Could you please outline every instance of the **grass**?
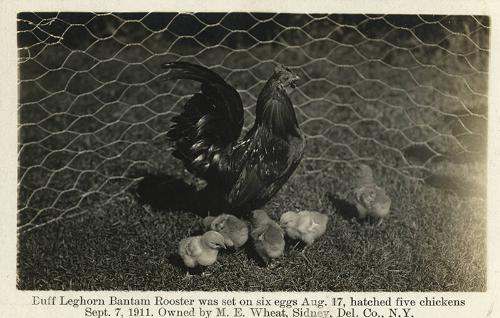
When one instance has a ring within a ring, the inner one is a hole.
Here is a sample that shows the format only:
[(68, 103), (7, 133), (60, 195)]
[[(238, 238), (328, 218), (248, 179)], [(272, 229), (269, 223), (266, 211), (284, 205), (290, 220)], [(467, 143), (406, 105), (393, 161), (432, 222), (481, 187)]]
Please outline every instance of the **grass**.
[[(372, 20), (336, 17), (342, 28), (328, 19), (296, 16), (283, 22), (307, 26), (287, 29), (274, 41), (255, 44), (251, 39), (228, 38), (220, 46), (202, 41), (217, 41), (217, 32), (198, 35), (203, 46), (189, 38), (178, 40), (169, 32), (153, 33), (139, 23), (122, 23), (117, 16), (105, 16), (85, 23), (89, 28), (75, 27), (65, 35), (63, 43), (42, 47), (21, 41), (21, 57), (29, 50), (32, 57), (20, 64), (20, 97), (19, 212), (18, 289), (107, 290), (236, 290), (431, 291), (483, 291), (486, 287), (485, 135), (487, 102), (487, 53), (465, 54), (477, 48), (471, 41), (486, 47), (487, 33), (484, 28), (466, 38), (449, 36), (437, 46), (422, 44), (420, 36), (443, 33), (440, 24), (427, 24), (429, 28), (439, 28), (441, 33), (415, 28), (415, 35), (392, 28), (383, 41), (365, 38), (386, 21), (398, 22), (391, 17)], [(327, 233), (306, 252), (313, 265), (309, 266), (300, 255), (300, 249), (289, 246), (275, 269), (262, 266), (252, 251), (251, 242), (241, 251), (221, 253), (209, 276), (184, 280), (185, 269), (176, 257), (177, 245), (182, 238), (198, 233), (201, 216), (185, 210), (161, 208), (137, 200), (132, 181), (147, 174), (181, 175), (182, 167), (172, 156), (164, 134), (184, 95), (193, 91), (193, 86), (182, 82), (174, 84), (162, 82), (160, 63), (180, 58), (212, 67), (239, 90), (246, 109), (245, 126), (251, 125), (257, 95), (276, 61), (292, 66), (304, 80), (291, 94), (301, 127), (309, 139), (305, 157), (296, 174), (265, 207), (275, 219), (288, 210), (305, 209), (321, 211), (330, 217)], [(378, 227), (374, 221), (361, 222), (354, 217), (349, 201), (353, 162), (364, 161), (373, 166), (378, 183), (385, 187), (393, 202), (390, 216)], [(458, 33), (469, 33), (465, 17), (452, 23), (443, 22)], [(467, 55), (468, 63), (461, 56), (445, 50), (452, 49)], [(88, 32), (104, 32), (97, 41)], [(62, 21), (42, 26), (56, 28)], [(32, 225), (44, 225), (26, 231)], [(257, 36), (274, 36), (265, 32)]]
[(485, 203), (482, 198), (459, 196), (450, 192), (379, 176), (379, 182), (385, 185), (394, 202), (391, 214), (379, 227), (373, 222), (360, 223), (357, 219), (349, 217), (344, 205), (333, 203), (331, 197), (346, 198), (349, 192), (346, 181), (352, 177), (340, 169), (317, 174), (296, 175), (265, 208), (276, 218), (289, 209), (309, 209), (321, 211), (331, 216), (327, 233), (307, 251), (311, 266), (299, 255), (300, 247), (294, 251), (288, 243), (285, 254), (274, 269), (262, 266), (248, 249), (221, 254), (216, 264), (208, 270), (213, 274), (207, 277), (196, 276), (190, 280), (184, 280), (185, 269), (175, 256), (179, 240), (195, 232), (202, 220), (199, 215), (187, 212), (157, 210), (137, 202), (132, 195), (125, 195), (108, 206), (99, 208), (81, 218), (57, 222), (20, 236), (19, 289), (108, 290), (120, 289), (145, 290), (264, 290), (402, 291), (480, 291), (485, 289)]

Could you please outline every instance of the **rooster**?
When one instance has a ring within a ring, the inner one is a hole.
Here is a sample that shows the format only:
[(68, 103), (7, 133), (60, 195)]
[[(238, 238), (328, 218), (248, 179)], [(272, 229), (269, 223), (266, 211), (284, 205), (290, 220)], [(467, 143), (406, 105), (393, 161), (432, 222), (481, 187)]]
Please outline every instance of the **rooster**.
[(167, 80), (187, 79), (201, 83), (200, 91), (192, 96), (186, 103), (183, 111), (172, 119), (173, 124), (166, 135), (174, 142), (173, 156), (181, 160), (188, 171), (195, 176), (205, 180), (211, 198), (219, 198), (222, 209), (229, 210), (234, 214), (242, 215), (265, 204), (274, 196), (294, 172), (301, 160), (304, 151), (305, 141), (298, 124), (292, 103), (287, 94), (287, 87), (294, 87), (299, 77), (282, 65), (275, 66), (274, 72), (261, 91), (256, 104), (254, 126), (241, 138), (244, 112), (242, 102), (238, 92), (221, 77), (212, 71), (204, 67), (184, 62), (173, 62), (162, 65), (167, 71), (165, 75)]

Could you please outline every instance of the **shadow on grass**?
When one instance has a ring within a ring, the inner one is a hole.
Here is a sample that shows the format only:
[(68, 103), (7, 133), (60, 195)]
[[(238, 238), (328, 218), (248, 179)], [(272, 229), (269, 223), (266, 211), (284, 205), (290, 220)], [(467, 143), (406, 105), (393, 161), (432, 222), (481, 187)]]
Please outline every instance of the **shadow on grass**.
[(169, 255), (168, 260), (171, 265), (178, 268), (185, 273), (192, 275), (198, 276), (202, 276), (203, 272), (205, 271), (207, 267), (203, 266), (198, 266), (194, 268), (190, 268), (186, 266), (185, 265), (180, 255), (176, 253), (173, 253)]
[(285, 239), (286, 244), (285, 251), (290, 252), (300, 252), (306, 248), (307, 244), (301, 240), (297, 239), (291, 239), (290, 237), (286, 236)]
[[(226, 211), (226, 207), (219, 198), (220, 194), (206, 187), (201, 190), (197, 190), (195, 186), (189, 184), (182, 179), (169, 175), (147, 175), (140, 181), (135, 189), (135, 193), (140, 204), (148, 204), (155, 209), (160, 210), (182, 211), (194, 213), (202, 217)], [(266, 267), (267, 265), (257, 253), (250, 238), (246, 244), (241, 248), (249, 258), (254, 258), (259, 267)], [(187, 269), (179, 255), (175, 253), (169, 256), (170, 263), (179, 268), (183, 269)], [(200, 225), (194, 228), (193, 235), (201, 235), (204, 231), (203, 226)], [(189, 273), (197, 273), (195, 270), (189, 269)]]
[(176, 254), (178, 253), (172, 253), (174, 254), (169, 255), (168, 259), (170, 263), (171, 264), (175, 267), (179, 268), (181, 270), (185, 273), (191, 275), (198, 276), (202, 276), (205, 271), (208, 268), (204, 266), (198, 266), (194, 268), (190, 268), (186, 266), (185, 265), (180, 255)]
[(338, 198), (335, 194), (327, 193), (327, 197), (338, 212), (338, 214), (346, 220), (353, 222), (356, 222), (361, 225), (373, 225), (377, 224), (381, 220), (378, 218), (376, 218), (369, 215), (364, 218), (359, 218), (359, 213), (355, 205), (346, 200)]
[(264, 268), (268, 266), (268, 265), (260, 256), (257, 252), (255, 248), (254, 243), (252, 238), (248, 238), (250, 239), (241, 247), (246, 254), (248, 258), (254, 259), (257, 266)]
[(181, 269), (185, 270), (186, 268), (180, 255), (176, 253), (173, 253), (168, 256), (168, 260), (170, 264)]
[(187, 183), (183, 179), (168, 175), (146, 175), (138, 184), (135, 190), (138, 201), (142, 204), (149, 204), (154, 208), (160, 210), (173, 210), (189, 212), (196, 214), (202, 217), (209, 215), (212, 212), (221, 212), (224, 208), (220, 196), (211, 189), (205, 188), (197, 191), (196, 187)]
[(347, 220), (350, 220), (354, 218), (357, 218), (358, 214), (358, 212), (356, 206), (346, 200), (338, 198), (335, 194), (331, 193), (327, 193), (327, 197), (338, 212), (340, 216)]
[(460, 196), (471, 197), (475, 196), (478, 197), (484, 197), (486, 192), (485, 185), (479, 184), (455, 177), (435, 174), (431, 174), (425, 178), (425, 183), (433, 187), (438, 189), (442, 189), (450, 191)]

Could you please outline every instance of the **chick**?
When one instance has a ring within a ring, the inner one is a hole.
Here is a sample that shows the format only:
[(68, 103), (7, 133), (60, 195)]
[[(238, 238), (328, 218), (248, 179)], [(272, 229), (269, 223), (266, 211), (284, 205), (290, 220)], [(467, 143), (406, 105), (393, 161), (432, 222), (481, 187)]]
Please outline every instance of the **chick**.
[(383, 188), (376, 185), (374, 181), (372, 169), (366, 165), (362, 164), (357, 167), (357, 176), (353, 192), (354, 198), (354, 202), (359, 214), (359, 218), (363, 219), (367, 216), (370, 216), (380, 218), (379, 225), (381, 222), (383, 217), (387, 216), (390, 210), (391, 200)]
[(291, 238), (301, 240), (309, 246), (318, 238), (325, 233), (328, 221), (328, 216), (318, 212), (308, 210), (297, 212), (289, 211), (283, 214), (280, 219), (280, 224), (285, 230), (287, 235)]
[[(178, 251), (185, 265), (189, 268), (194, 268), (198, 266), (211, 266), (217, 259), (219, 248), (226, 248), (223, 235), (215, 231), (209, 231), (200, 236), (194, 236), (186, 238), (180, 241)], [(185, 276), (190, 276), (188, 272)]]
[(233, 247), (237, 249), (245, 244), (248, 239), (249, 233), (247, 224), (242, 220), (238, 219), (236, 216), (229, 214), (222, 214), (216, 217), (208, 216), (203, 219), (203, 224), (206, 230), (211, 230), (216, 231), (223, 235), (225, 240), (225, 245), (228, 247)]
[(280, 226), (276, 222), (272, 220), (264, 210), (254, 210), (252, 213), (252, 225), (251, 236), (254, 242), (256, 251), (265, 263), (269, 263), (274, 259), (279, 257), (283, 254), (285, 246), (284, 233)]

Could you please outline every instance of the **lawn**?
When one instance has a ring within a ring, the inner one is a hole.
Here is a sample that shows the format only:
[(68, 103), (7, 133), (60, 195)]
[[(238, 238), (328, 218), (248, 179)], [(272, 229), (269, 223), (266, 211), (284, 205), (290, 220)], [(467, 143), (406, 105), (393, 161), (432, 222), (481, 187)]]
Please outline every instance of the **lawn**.
[(419, 186), (400, 180), (378, 178), (379, 182), (385, 185), (394, 202), (390, 216), (379, 226), (370, 221), (362, 223), (350, 217), (348, 207), (342, 200), (349, 192), (346, 182), (351, 177), (341, 169), (327, 172), (294, 177), (265, 209), (275, 217), (288, 210), (299, 209), (311, 209), (327, 213), (330, 217), (327, 233), (305, 253), (311, 261), (311, 267), (300, 255), (300, 246), (294, 251), (289, 243), (285, 254), (272, 269), (262, 266), (252, 253), (251, 244), (243, 250), (221, 254), (216, 265), (208, 270), (213, 274), (207, 277), (197, 276), (189, 280), (183, 279), (185, 271), (176, 256), (178, 240), (199, 231), (201, 217), (195, 213), (152, 209), (147, 205), (140, 205), (132, 195), (125, 195), (115, 202), (78, 218), (51, 224), (22, 235), (20, 240), (19, 289), (64, 289), (89, 290), (100, 289), (179, 290), (300, 290), (368, 291), (379, 290), (398, 291), (421, 290), (458, 291), (485, 290), (485, 203), (482, 198), (461, 196), (426, 186)]
[[(24, 13), (19, 16), (20, 94), (19, 119), (19, 192), (18, 289), (93, 290), (238, 290), (429, 291), (483, 291), (486, 287), (486, 153), (488, 45), (488, 20), (482, 17), (397, 16), (203, 15), (120, 14), (86, 15)], [(166, 178), (184, 178), (187, 183), (198, 183), (183, 173), (181, 164), (170, 155), (172, 149), (165, 136), (172, 116), (179, 110), (186, 96), (198, 88), (190, 82), (163, 82), (161, 64), (177, 58), (211, 67), (238, 89), (246, 109), (245, 128), (252, 124), (254, 101), (276, 62), (288, 65), (303, 78), (297, 89), (290, 93), (301, 127), (308, 139), (304, 161), (280, 192), (264, 208), (276, 219), (287, 210), (316, 210), (330, 215), (327, 233), (306, 251), (310, 266), (300, 254), (301, 248), (288, 243), (285, 254), (272, 269), (260, 263), (249, 242), (243, 250), (222, 252), (216, 264), (208, 269), (211, 275), (183, 279), (186, 271), (176, 254), (178, 241), (199, 232), (204, 206), (196, 196), (169, 205), (154, 198), (182, 198), (183, 187), (165, 187)], [(350, 200), (354, 163), (365, 162), (374, 168), (376, 180), (392, 198), (391, 214), (378, 226), (376, 220), (359, 221)], [(144, 179), (154, 181), (142, 195)]]

